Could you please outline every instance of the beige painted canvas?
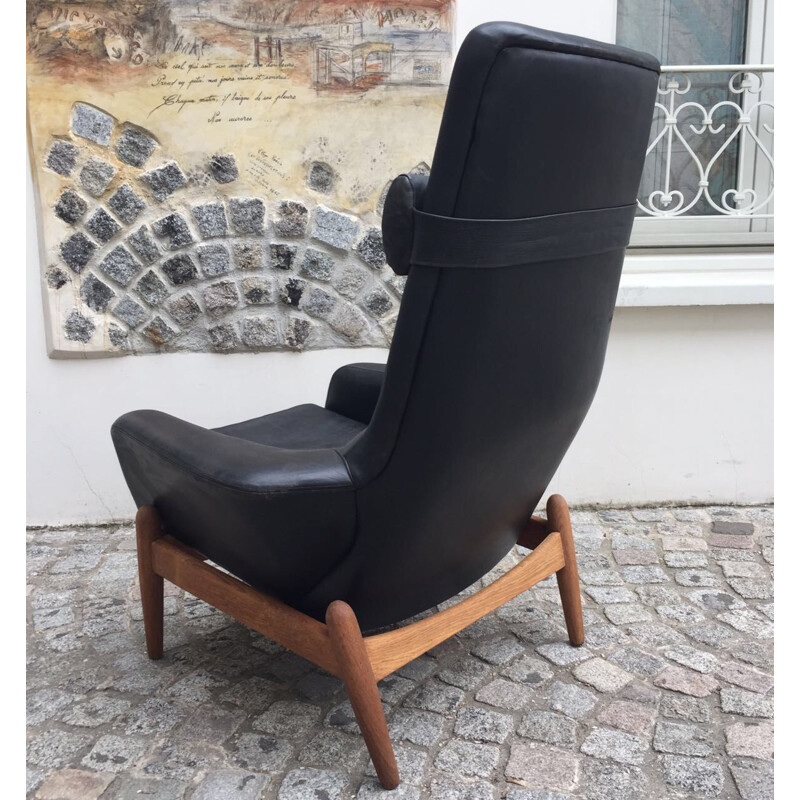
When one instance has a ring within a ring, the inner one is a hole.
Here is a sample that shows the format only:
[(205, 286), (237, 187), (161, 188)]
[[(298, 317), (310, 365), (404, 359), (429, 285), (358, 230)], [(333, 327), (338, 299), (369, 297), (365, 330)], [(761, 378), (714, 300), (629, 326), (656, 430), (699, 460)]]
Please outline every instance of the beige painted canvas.
[(49, 353), (58, 358), (180, 351), (232, 352), (389, 344), (404, 283), (385, 264), (380, 233), (381, 202), (391, 180), (400, 172), (427, 171), (435, 145), (453, 54), (454, 0), (416, 0), (399, 4), (329, 0), (245, 1), (241, 0), (117, 0), (91, 3), (27, 0), (28, 117), (32, 166), (36, 188), (42, 282)]

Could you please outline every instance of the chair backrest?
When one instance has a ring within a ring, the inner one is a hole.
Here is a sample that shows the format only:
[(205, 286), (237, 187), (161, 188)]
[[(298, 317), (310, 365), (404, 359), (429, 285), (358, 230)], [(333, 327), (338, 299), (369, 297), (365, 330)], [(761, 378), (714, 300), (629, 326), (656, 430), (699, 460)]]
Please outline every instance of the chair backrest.
[[(600, 378), (624, 254), (621, 248), (603, 254), (545, 261), (489, 270), (411, 266), (388, 361), (384, 386), (372, 422), (344, 454), (357, 485), (358, 535), (355, 548), (331, 577), (366, 627), (397, 621), (452, 596), (480, 577), (508, 552), (543, 493), (588, 411)], [(623, 48), (510, 23), (490, 23), (474, 29), (465, 40), (455, 64), (424, 202), (424, 211), (442, 216), (483, 219), (511, 219), (628, 205), (635, 201), (651, 122), (659, 65), (655, 58)], [(607, 454), (597, 453), (598, 470)]]

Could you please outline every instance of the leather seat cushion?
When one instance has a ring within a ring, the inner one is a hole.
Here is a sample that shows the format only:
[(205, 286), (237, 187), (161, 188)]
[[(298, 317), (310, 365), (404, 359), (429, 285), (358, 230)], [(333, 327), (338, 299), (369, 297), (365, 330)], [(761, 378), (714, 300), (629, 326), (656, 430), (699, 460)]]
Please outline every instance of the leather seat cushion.
[(314, 404), (304, 404), (249, 420), (214, 429), (220, 433), (257, 443), (287, 449), (326, 449), (342, 447), (365, 429), (365, 424)]

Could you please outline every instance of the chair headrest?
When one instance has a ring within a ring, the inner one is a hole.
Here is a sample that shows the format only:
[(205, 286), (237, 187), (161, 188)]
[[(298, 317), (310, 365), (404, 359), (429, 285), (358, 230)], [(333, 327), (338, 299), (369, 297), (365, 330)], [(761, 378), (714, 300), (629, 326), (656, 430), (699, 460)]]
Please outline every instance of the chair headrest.
[(387, 262), (397, 275), (407, 275), (411, 265), (411, 259), (414, 240), (414, 208), (421, 208), (429, 176), (420, 174), (400, 174), (391, 184), (385, 200), (382, 221), (383, 244)]

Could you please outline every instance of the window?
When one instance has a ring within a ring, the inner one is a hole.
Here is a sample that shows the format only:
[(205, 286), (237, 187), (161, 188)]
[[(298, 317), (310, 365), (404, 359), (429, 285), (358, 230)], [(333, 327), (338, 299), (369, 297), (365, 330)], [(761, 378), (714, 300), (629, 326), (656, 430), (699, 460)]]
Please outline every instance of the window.
[(639, 208), (631, 243), (633, 247), (740, 245), (772, 244), (773, 187), (774, 171), (772, 152), (773, 110), (773, 75), (771, 66), (772, 0), (617, 0), (617, 43), (656, 54), (664, 66), (659, 86), (648, 155), (639, 196)]

